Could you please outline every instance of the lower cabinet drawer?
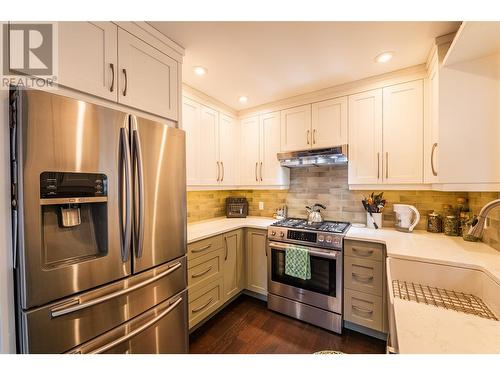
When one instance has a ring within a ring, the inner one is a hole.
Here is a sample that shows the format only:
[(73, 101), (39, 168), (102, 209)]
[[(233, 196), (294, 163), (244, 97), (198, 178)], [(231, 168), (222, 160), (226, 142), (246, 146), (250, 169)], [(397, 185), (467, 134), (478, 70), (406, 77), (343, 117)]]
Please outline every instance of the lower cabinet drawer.
[(211, 278), (216, 278), (222, 275), (222, 270), (224, 259), (224, 249), (218, 249), (195, 259), (188, 261), (188, 288), (196, 288), (201, 285), (203, 285)]
[(219, 235), (212, 237), (192, 243), (187, 245), (187, 255), (189, 260), (194, 259), (203, 255), (209, 252), (223, 247), (223, 242), (222, 235)]
[(383, 262), (346, 256), (344, 258), (344, 284), (345, 288), (367, 293), (374, 294), (379, 296), (383, 296), (383, 287), (384, 283), (383, 276)]
[(189, 325), (189, 330), (219, 308), (222, 304), (223, 296), (223, 278), (218, 278), (199, 288), (188, 290), (189, 298), (189, 311), (188, 315)]
[(383, 324), (383, 302), (382, 297), (347, 289), (345, 289), (344, 310), (344, 319), (362, 326), (370, 328), (379, 331), (383, 331), (384, 327)]

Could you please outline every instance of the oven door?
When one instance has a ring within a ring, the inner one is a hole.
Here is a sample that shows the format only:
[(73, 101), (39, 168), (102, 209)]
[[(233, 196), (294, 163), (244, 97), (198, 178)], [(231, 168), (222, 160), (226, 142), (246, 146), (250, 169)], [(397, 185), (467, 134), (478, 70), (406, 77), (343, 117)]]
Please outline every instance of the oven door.
[(311, 268), (311, 279), (304, 280), (290, 276), (285, 274), (285, 255), (287, 250), (292, 246), (284, 243), (269, 242), (268, 247), (268, 288), (270, 293), (294, 300), (340, 314), (342, 310), (342, 255), (341, 251), (329, 250), (325, 250), (317, 248), (307, 247), (310, 256)]

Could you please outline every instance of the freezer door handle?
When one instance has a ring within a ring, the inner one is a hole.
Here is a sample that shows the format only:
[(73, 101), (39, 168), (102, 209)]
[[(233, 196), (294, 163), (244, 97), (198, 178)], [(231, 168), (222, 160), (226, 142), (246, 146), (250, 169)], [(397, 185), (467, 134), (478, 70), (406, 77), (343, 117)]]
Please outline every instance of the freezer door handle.
[(135, 218), (134, 223), (134, 233), (136, 252), (136, 258), (141, 258), (142, 257), (144, 237), (144, 179), (143, 172), (142, 155), (140, 141), (137, 129), (137, 121), (134, 115), (132, 118), (135, 123), (135, 127), (132, 132), (133, 136), (133, 149), (134, 165), (137, 169), (136, 180), (137, 178), (138, 196), (138, 214)]
[[(123, 262), (127, 262), (130, 254), (131, 238), (131, 202), (132, 198), (131, 174), (131, 168), (130, 151), (127, 133), (127, 129), (123, 127), (120, 130), (120, 165), (119, 170), (121, 175), (124, 166), (125, 176), (120, 176), (120, 194), (123, 194), (123, 180), (125, 185), (125, 223), (123, 223), (123, 208), (119, 211), (121, 211), (122, 239), (122, 247), (121, 252)], [(120, 199), (120, 205), (123, 206), (123, 199)]]
[(143, 325), (123, 336), (115, 340), (92, 351), (88, 354), (99, 354), (105, 352), (122, 343), (127, 341), (136, 336), (142, 332), (153, 326), (167, 315), (179, 305), (182, 301), (182, 297), (181, 297), (171, 304), (170, 304), (168, 308), (153, 319), (149, 321)]
[(51, 314), (52, 318), (54, 318), (81, 310), (118, 297), (132, 292), (136, 290), (144, 287), (160, 279), (165, 277), (181, 267), (183, 263), (177, 262), (172, 265), (165, 271), (153, 277), (135, 285), (131, 287), (94, 299), (81, 303), (78, 298), (63, 304), (55, 307), (51, 309)]

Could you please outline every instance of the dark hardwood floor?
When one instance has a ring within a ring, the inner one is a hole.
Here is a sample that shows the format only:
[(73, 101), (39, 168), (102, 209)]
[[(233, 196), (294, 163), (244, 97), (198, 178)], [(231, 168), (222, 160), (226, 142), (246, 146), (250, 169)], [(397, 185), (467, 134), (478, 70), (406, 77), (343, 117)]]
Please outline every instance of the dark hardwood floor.
[(302, 353), (309, 354), (322, 350), (336, 350), (348, 353), (361, 353), (365, 354), (380, 353), (385, 353), (385, 342), (344, 328), (342, 336), (269, 310), (264, 302), (248, 296), (241, 296), (190, 335), (190, 353), (199, 354), (267, 354), (273, 353), (288, 354), (297, 354)]

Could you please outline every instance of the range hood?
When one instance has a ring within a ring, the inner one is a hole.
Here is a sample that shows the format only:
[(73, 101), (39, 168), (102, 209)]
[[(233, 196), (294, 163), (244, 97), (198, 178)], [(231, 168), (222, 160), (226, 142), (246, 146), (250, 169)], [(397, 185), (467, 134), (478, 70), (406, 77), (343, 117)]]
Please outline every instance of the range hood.
[(321, 166), (345, 164), (347, 163), (347, 152), (348, 146), (345, 145), (333, 147), (313, 150), (307, 150), (290, 152), (278, 153), (277, 157), (282, 166), (292, 168), (317, 166)]

